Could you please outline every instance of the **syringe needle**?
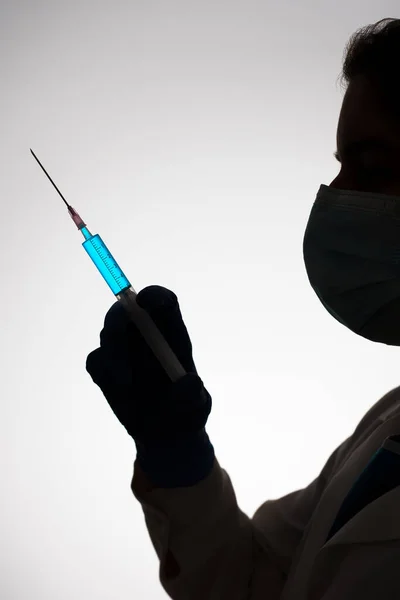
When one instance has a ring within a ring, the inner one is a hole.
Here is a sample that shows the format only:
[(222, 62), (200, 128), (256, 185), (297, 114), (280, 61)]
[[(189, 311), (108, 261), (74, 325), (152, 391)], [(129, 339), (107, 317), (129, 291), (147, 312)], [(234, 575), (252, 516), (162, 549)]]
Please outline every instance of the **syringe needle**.
[(30, 149), (31, 152), (34, 157), (44, 172), (55, 188), (61, 197), (68, 208), (69, 209), (73, 208), (68, 204), (68, 203), (58, 188), (42, 165), (39, 160), (34, 153), (32, 149)]
[(29, 149), (34, 157), (42, 169), (57, 191), (63, 200), (67, 207), (70, 215), (76, 226), (81, 230), (87, 227), (83, 220), (75, 210), (66, 200), (41, 163), (34, 153), (32, 149)]

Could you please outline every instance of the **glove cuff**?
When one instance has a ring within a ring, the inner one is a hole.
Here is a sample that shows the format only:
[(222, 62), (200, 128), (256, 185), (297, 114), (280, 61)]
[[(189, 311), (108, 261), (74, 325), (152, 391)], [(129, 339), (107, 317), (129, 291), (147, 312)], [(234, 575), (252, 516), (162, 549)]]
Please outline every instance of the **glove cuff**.
[(215, 455), (213, 446), (204, 428), (197, 433), (184, 440), (172, 441), (167, 445), (160, 447), (145, 446), (135, 440), (137, 451), (137, 460), (143, 472), (154, 485), (163, 488), (189, 487), (198, 483), (209, 475), (213, 467)]

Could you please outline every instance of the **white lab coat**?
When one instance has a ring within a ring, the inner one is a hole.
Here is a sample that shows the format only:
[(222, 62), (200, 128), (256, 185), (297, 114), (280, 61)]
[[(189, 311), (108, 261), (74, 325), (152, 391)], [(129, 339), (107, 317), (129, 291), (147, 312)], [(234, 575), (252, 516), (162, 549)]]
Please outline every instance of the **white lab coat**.
[[(239, 509), (229, 475), (216, 460), (211, 474), (195, 486), (175, 489), (150, 489), (135, 463), (132, 491), (142, 506), (149, 534), (160, 562), (160, 581), (167, 594), (175, 600), (400, 600), (400, 485), (367, 505), (352, 518), (327, 541), (328, 534), (344, 498), (372, 457), (388, 437), (400, 433), (400, 386), (388, 393), (369, 410), (350, 437), (333, 452), (319, 476), (307, 487), (276, 500), (265, 501), (251, 519)], [(262, 465), (254, 463), (254, 477)]]

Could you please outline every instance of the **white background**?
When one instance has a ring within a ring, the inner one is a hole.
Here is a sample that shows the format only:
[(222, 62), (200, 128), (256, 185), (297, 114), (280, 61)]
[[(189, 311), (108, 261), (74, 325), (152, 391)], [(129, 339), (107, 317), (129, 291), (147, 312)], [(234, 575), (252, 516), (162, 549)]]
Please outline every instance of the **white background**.
[(82, 240), (61, 200), (29, 152), (31, 146), (70, 203), (81, 213), (92, 231), (100, 233), (137, 290), (156, 283), (176, 292), (192, 340), (197, 368), (214, 400), (207, 428), (219, 461), (231, 476), (241, 508), (251, 516), (261, 503), (307, 485), (317, 476), (331, 452), (351, 433), (367, 410), (400, 380), (399, 350), (362, 339), (335, 321), (324, 309), (309, 284), (301, 254), (304, 231), (319, 184), (333, 181), (339, 166), (331, 155), (336, 148), (336, 124), (344, 92), (337, 83), (345, 43), (357, 28), (396, 14), (397, 1), (259, 1), (179, 0), (42, 2), (14, 0), (0, 3), (0, 55), (1, 347), (0, 419), (1, 451), (1, 600), (160, 600), (167, 597), (158, 580), (158, 561), (147, 533), (141, 508), (130, 491), (135, 446), (84, 369), (87, 354), (96, 347), (105, 314), (115, 300), (81, 246)]

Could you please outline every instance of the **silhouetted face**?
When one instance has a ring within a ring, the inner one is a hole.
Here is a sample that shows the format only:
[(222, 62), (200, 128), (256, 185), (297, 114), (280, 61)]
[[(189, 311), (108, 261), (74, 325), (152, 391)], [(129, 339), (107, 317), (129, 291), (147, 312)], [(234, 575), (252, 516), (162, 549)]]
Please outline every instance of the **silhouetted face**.
[[(337, 132), (337, 148), (341, 163), (340, 173), (329, 186), (339, 189), (381, 193), (400, 197), (400, 123), (388, 114), (376, 95), (373, 86), (362, 77), (357, 77), (349, 86), (343, 101)], [(362, 335), (375, 341), (383, 341), (388, 344), (400, 346), (400, 298), (397, 298), (378, 311), (363, 330)]]
[(400, 196), (400, 122), (390, 116), (379, 100), (372, 85), (363, 76), (357, 76), (350, 84), (345, 94), (339, 119), (337, 133), (337, 148), (341, 163), (341, 169), (339, 174), (329, 186), (337, 189), (376, 192)]

